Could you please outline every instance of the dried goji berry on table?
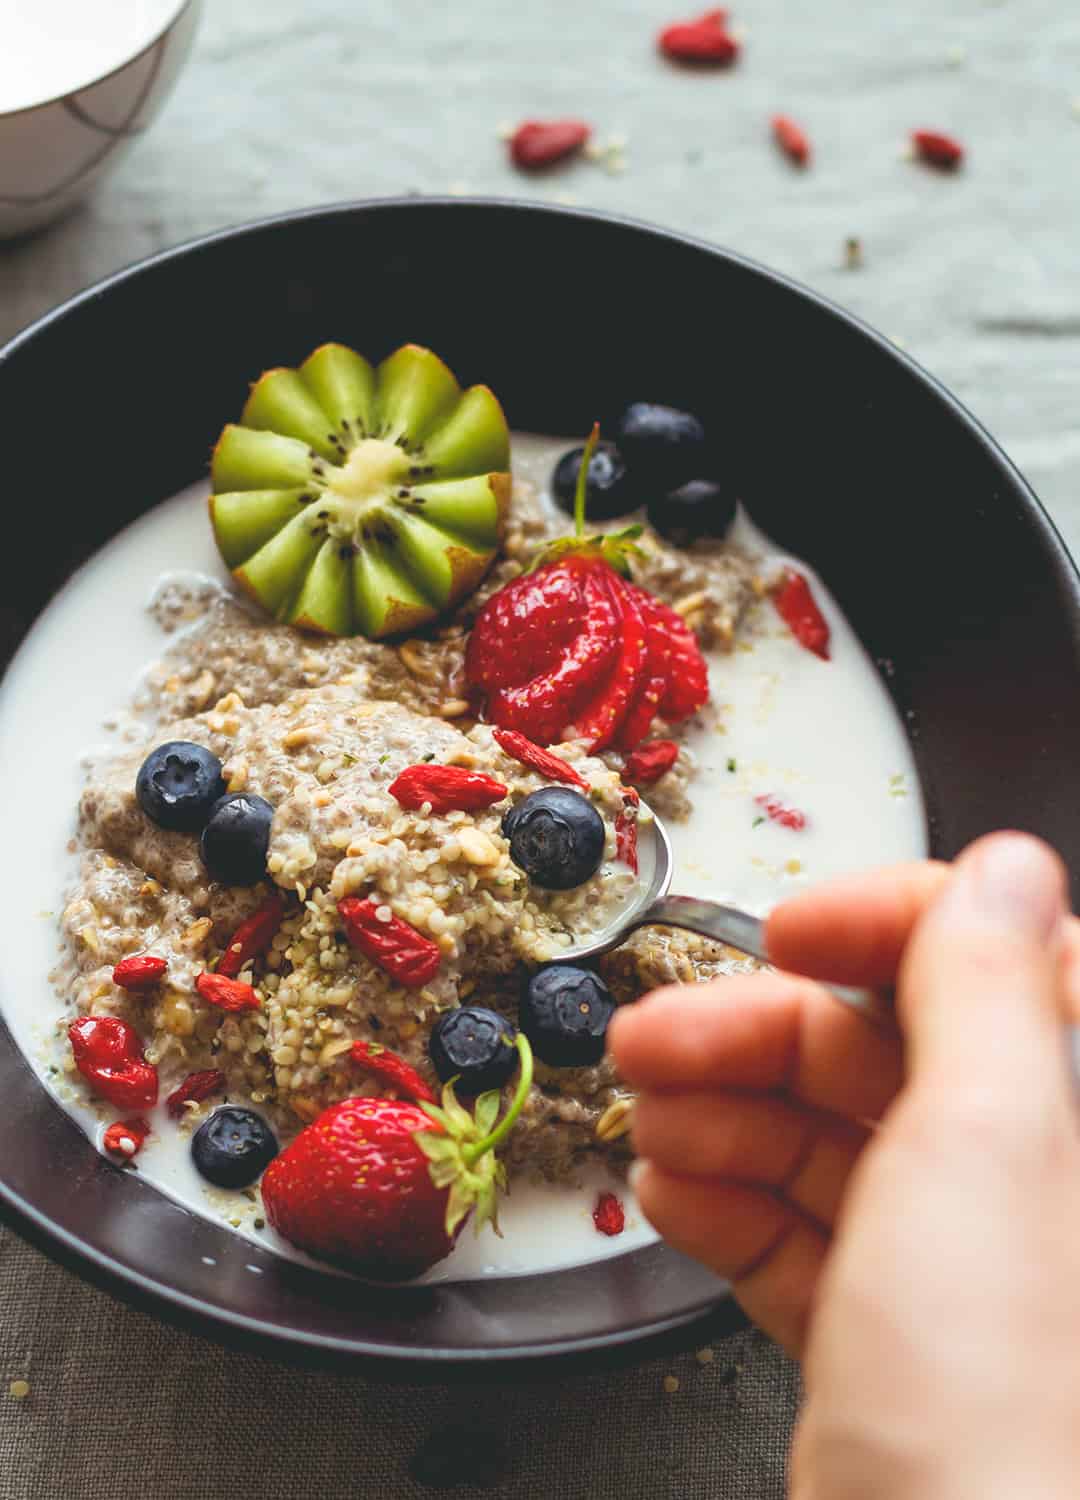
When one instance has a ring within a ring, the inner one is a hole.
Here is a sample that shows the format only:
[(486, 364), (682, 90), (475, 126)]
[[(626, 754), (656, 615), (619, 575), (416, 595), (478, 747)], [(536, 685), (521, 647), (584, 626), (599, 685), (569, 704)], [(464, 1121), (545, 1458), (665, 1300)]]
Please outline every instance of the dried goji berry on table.
[(657, 45), (663, 54), (674, 61), (720, 65), (729, 64), (735, 60), (740, 50), (738, 41), (726, 30), (728, 15), (725, 9), (711, 9), (695, 20), (675, 23), (665, 28), (658, 34)]
[(404, 920), (393, 915), (385, 922), (376, 914), (383, 908), (376, 900), (348, 897), (338, 902), (338, 910), (344, 922), (348, 941), (400, 984), (408, 988), (418, 988), (430, 981), (438, 971), (441, 961), (441, 951), (436, 943), (427, 938)]
[(823, 660), (829, 660), (830, 629), (811, 592), (808, 580), (801, 574), (792, 569), (788, 569), (778, 590), (773, 593), (773, 604), (799, 643)]
[(610, 1237), (620, 1234), (625, 1226), (625, 1215), (622, 1203), (616, 1195), (610, 1192), (599, 1194), (592, 1215), (595, 1227), (601, 1233)]
[(495, 728), (492, 735), (500, 747), (508, 756), (551, 780), (565, 783), (587, 792), (589, 784), (567, 762), (535, 744), (518, 731)]
[(148, 1109), (156, 1103), (158, 1094), (158, 1076), (155, 1068), (146, 1061), (142, 1043), (133, 1026), (120, 1018), (109, 1016), (84, 1016), (71, 1023), (68, 1034), (76, 1066), (97, 1094), (121, 1109)]
[(772, 794), (762, 794), (754, 798), (756, 804), (761, 807), (769, 819), (788, 829), (799, 831), (806, 827), (807, 819), (803, 812), (786, 804), (778, 797)]
[(400, 1057), (379, 1044), (358, 1040), (352, 1045), (351, 1058), (358, 1064), (415, 1102), (438, 1103), (435, 1094), (415, 1070)]
[(274, 892), (236, 929), (216, 967), (216, 973), (231, 978), (240, 972), (244, 965), (268, 949), (283, 919), (286, 904), (281, 895)]
[(453, 810), (477, 810), (488, 808), (508, 796), (507, 786), (490, 776), (461, 767), (427, 763), (409, 766), (389, 786), (388, 791), (402, 807), (416, 810), (428, 803), (435, 814)]
[(196, 977), (195, 988), (202, 998), (219, 1009), (230, 1013), (259, 1008), (262, 1003), (251, 985), (219, 973), (203, 972)]
[(548, 121), (527, 121), (518, 126), (507, 142), (514, 165), (527, 170), (545, 167), (576, 154), (587, 142), (591, 134), (591, 127), (583, 121), (568, 119)]
[(663, 739), (658, 739), (640, 745), (626, 760), (625, 775), (634, 782), (651, 783), (656, 781), (673, 767), (678, 757), (679, 747), (674, 741)]
[(109, 1126), (104, 1133), (102, 1142), (104, 1149), (122, 1160), (130, 1160), (141, 1148), (150, 1132), (150, 1126), (145, 1119), (139, 1117), (127, 1121), (116, 1122)]
[(787, 156), (798, 165), (806, 165), (809, 161), (811, 152), (809, 139), (804, 130), (792, 118), (782, 115), (775, 115), (772, 121), (772, 130), (777, 143)]
[(123, 959), (114, 967), (112, 977), (114, 983), (128, 991), (139, 992), (153, 988), (165, 973), (168, 967), (166, 959), (150, 954), (136, 954)]
[(912, 131), (912, 142), (918, 156), (927, 163), (942, 168), (956, 168), (965, 156), (965, 150), (961, 143), (944, 133), (924, 130)]
[(225, 1074), (219, 1070), (203, 1070), (190, 1073), (176, 1089), (169, 1094), (166, 1100), (166, 1110), (171, 1117), (179, 1118), (184, 1114), (183, 1105), (190, 1100), (201, 1101), (224, 1089), (226, 1084)]

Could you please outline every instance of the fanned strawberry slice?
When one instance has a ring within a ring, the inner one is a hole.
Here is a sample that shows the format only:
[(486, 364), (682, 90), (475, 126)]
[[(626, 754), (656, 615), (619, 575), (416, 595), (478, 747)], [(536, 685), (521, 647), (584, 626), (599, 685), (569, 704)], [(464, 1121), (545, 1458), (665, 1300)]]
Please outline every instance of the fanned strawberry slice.
[(577, 713), (574, 722), (576, 736), (587, 741), (594, 752), (611, 745), (621, 729), (631, 702), (640, 685), (648, 657), (648, 639), (644, 622), (634, 595), (636, 591), (612, 570), (607, 568), (604, 581), (621, 616), (619, 652), (611, 672), (596, 697)]
[[(618, 649), (619, 614), (606, 582), (607, 565), (572, 556), (518, 582), (527, 583), (544, 573), (571, 574), (584, 607), (583, 618), (572, 639), (559, 643), (557, 655), (548, 668), (515, 685), (499, 687), (490, 693), (487, 712), (491, 720), (504, 728), (519, 730), (540, 745), (559, 740), (580, 706), (608, 672)], [(554, 589), (544, 595), (549, 600), (555, 597)]]
[(647, 736), (667, 688), (670, 645), (664, 632), (651, 628), (651, 614), (652, 596), (636, 585), (627, 585), (646, 627), (648, 650), (647, 660), (638, 692), (632, 700), (619, 735), (619, 747), (626, 751), (632, 750)]
[(577, 570), (548, 566), (511, 581), (491, 596), (482, 608), (469, 637), (466, 653), (466, 675), (470, 685), (492, 691), (521, 685), (558, 664), (563, 650), (574, 642), (586, 624), (588, 605), (582, 590), (582, 580)]
[[(642, 589), (632, 585), (640, 611), (648, 626), (651, 645), (659, 651), (661, 641), (666, 649), (665, 686), (658, 710), (661, 717), (671, 724), (689, 717), (704, 705), (708, 698), (708, 669), (694, 635), (677, 613)], [(634, 748), (626, 741), (625, 748)]]

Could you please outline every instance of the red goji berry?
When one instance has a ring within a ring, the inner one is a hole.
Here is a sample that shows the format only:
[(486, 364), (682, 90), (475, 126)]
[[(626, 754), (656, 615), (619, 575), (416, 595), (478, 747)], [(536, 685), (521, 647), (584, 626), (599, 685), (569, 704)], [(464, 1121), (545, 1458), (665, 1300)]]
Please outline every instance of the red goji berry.
[(549, 779), (574, 786), (588, 793), (588, 783), (565, 761), (535, 744), (518, 731), (495, 728), (491, 733), (500, 747), (508, 756)]
[(778, 590), (772, 594), (775, 607), (798, 641), (805, 647), (823, 660), (829, 660), (830, 629), (811, 592), (808, 580), (801, 574), (792, 569), (788, 569)]
[(923, 161), (940, 168), (953, 169), (960, 164), (965, 154), (965, 150), (961, 143), (944, 133), (924, 130), (912, 131), (912, 141), (917, 154)]
[(512, 161), (520, 168), (530, 170), (546, 167), (575, 154), (585, 145), (591, 134), (591, 127), (582, 121), (564, 119), (551, 121), (526, 121), (520, 125), (509, 139), (508, 146)]
[(141, 992), (154, 987), (167, 970), (167, 960), (147, 953), (130, 956), (122, 960), (114, 967), (112, 977), (114, 983), (128, 991)]
[(754, 798), (757, 805), (761, 807), (768, 818), (784, 827), (797, 831), (806, 828), (807, 819), (804, 813), (786, 804), (773, 794), (762, 794)]
[(435, 1094), (415, 1070), (400, 1057), (379, 1044), (358, 1040), (352, 1045), (351, 1056), (354, 1061), (415, 1102), (438, 1103)]
[(281, 895), (274, 892), (240, 924), (233, 935), (216, 967), (215, 973), (231, 978), (239, 973), (246, 963), (267, 950), (283, 919), (286, 904)]
[(171, 1117), (179, 1118), (184, 1114), (183, 1106), (189, 1100), (201, 1101), (224, 1089), (226, 1084), (225, 1074), (219, 1070), (203, 1070), (190, 1073), (176, 1089), (169, 1094), (166, 1100), (166, 1110)]
[(804, 130), (791, 118), (781, 115), (775, 115), (772, 121), (773, 134), (780, 147), (789, 158), (798, 165), (803, 166), (809, 162), (811, 151), (809, 139)]
[(672, 768), (678, 758), (679, 748), (675, 741), (659, 739), (638, 746), (626, 760), (625, 773), (631, 781), (649, 784), (656, 781)]
[(492, 777), (460, 767), (426, 763), (407, 767), (389, 787), (388, 791), (402, 807), (417, 810), (427, 803), (435, 814), (453, 810), (479, 810), (489, 807), (508, 796), (508, 787)]
[(609, 1192), (599, 1194), (592, 1214), (594, 1225), (599, 1232), (610, 1237), (614, 1237), (622, 1232), (625, 1226), (625, 1215), (623, 1205), (616, 1195)]
[(131, 1159), (141, 1148), (150, 1132), (150, 1126), (145, 1119), (138, 1117), (127, 1121), (114, 1123), (108, 1127), (104, 1133), (102, 1143), (105, 1150), (125, 1161)]
[(740, 50), (738, 41), (725, 29), (729, 13), (722, 9), (714, 9), (706, 12), (695, 20), (671, 24), (660, 32), (657, 42), (660, 51), (669, 58), (681, 62), (724, 65), (734, 62)]
[(634, 874), (638, 874), (637, 825), (637, 814), (633, 811), (625, 807), (616, 819), (615, 825), (616, 847), (616, 858), (628, 866)]
[(231, 1013), (260, 1008), (261, 1001), (251, 985), (219, 973), (203, 972), (196, 977), (195, 986), (197, 991), (207, 1002), (224, 1011)]
[(158, 1076), (155, 1068), (145, 1060), (142, 1042), (133, 1026), (120, 1018), (109, 1016), (85, 1016), (70, 1024), (68, 1034), (76, 1066), (98, 1094), (120, 1109), (149, 1109), (156, 1103), (158, 1094)]
[(349, 942), (400, 984), (408, 988), (419, 988), (434, 977), (441, 963), (441, 951), (436, 943), (425, 937), (404, 920), (392, 915), (389, 921), (383, 922), (376, 914), (381, 905), (374, 900), (349, 897), (338, 902), (338, 910), (344, 922)]

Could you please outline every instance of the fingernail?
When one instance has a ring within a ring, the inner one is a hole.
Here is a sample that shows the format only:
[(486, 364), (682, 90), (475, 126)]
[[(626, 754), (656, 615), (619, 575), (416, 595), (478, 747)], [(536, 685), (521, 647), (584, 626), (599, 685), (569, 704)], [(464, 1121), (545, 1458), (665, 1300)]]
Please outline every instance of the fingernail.
[(951, 892), (952, 901), (974, 908), (985, 918), (990, 917), (997, 926), (1018, 935), (1046, 942), (1055, 931), (1064, 916), (1064, 896), (1060, 865), (1050, 851), (1035, 839), (1022, 835), (998, 835), (987, 840), (959, 861)]
[(642, 1159), (635, 1159), (628, 1168), (627, 1177), (629, 1188), (636, 1194), (638, 1185), (643, 1174), (646, 1168), (646, 1162)]

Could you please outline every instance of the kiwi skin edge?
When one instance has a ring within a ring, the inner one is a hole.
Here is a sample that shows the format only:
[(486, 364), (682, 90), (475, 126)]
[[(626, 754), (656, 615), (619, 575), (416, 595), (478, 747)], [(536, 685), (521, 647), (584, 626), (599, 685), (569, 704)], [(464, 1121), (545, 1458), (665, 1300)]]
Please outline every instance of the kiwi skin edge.
[(464, 391), (439, 356), (417, 345), (405, 344), (376, 367), (344, 345), (324, 344), (295, 369), (268, 369), (253, 385), (239, 423), (225, 426), (212, 454), (210, 516), (220, 553), (241, 589), (280, 621), (329, 635), (361, 634), (376, 639), (419, 629), (473, 592), (491, 566), (503, 538), (511, 487), (508, 428), (501, 406), (488, 387), (474, 386)]

